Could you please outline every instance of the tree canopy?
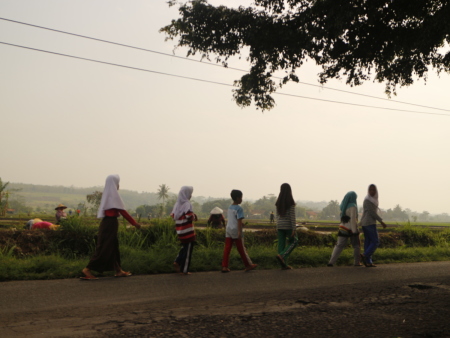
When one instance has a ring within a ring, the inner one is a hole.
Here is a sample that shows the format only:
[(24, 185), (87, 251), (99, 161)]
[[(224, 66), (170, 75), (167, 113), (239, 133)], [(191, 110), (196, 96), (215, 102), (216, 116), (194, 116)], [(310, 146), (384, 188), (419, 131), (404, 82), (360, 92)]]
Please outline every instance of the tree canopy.
[[(323, 84), (329, 79), (343, 79), (350, 86), (360, 85), (369, 78), (385, 84), (387, 94), (395, 93), (396, 88), (412, 84), (416, 78), (426, 78), (429, 70), (450, 72), (450, 53), (447, 48), (450, 40), (450, 0), (255, 0), (253, 6), (234, 8), (210, 5), (206, 0), (193, 0), (180, 5), (179, 9), (180, 17), (161, 29), (169, 39), (178, 38), (177, 46), (188, 47), (188, 55), (201, 54), (203, 58), (212, 59), (226, 66), (231, 56), (243, 56), (248, 49), (248, 60), (251, 65), (250, 71), (235, 82), (234, 98), (239, 106), (244, 107), (254, 102), (262, 110), (274, 108), (274, 100), (271, 94), (289, 81), (300, 81), (295, 71), (309, 59), (321, 67), (318, 80)], [(271, 75), (279, 70), (284, 71), (286, 75), (276, 83)], [(169, 1), (172, 6), (177, 1)]]
[(8, 205), (9, 193), (6, 189), (9, 184), (9, 182), (3, 182), (0, 177), (0, 216), (4, 216), (9, 206)]
[(93, 205), (92, 208), (93, 211), (97, 211), (101, 203), (102, 195), (103, 193), (100, 191), (94, 191), (93, 193), (89, 194), (86, 196), (87, 202)]
[(169, 192), (170, 188), (165, 184), (161, 184), (163, 185), (159, 185), (159, 189), (157, 190), (158, 198), (159, 199), (163, 201), (162, 204), (164, 210), (164, 208), (166, 199), (170, 198), (169, 197)]
[(323, 209), (320, 216), (321, 219), (339, 219), (340, 213), (340, 205), (338, 201), (336, 200), (331, 200), (328, 205), (324, 208)]

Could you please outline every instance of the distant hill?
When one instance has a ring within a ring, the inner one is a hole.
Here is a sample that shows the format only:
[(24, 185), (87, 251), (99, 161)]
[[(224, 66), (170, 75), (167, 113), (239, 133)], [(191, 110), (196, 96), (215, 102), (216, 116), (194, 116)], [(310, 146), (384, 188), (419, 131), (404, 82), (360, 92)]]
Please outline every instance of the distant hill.
[[(66, 205), (70, 208), (76, 208), (78, 204), (86, 202), (86, 195), (90, 194), (96, 190), (100, 191), (104, 190), (102, 186), (84, 188), (57, 186), (38, 185), (17, 183), (10, 183), (8, 189), (13, 192), (10, 198), (20, 198), (25, 204), (34, 208), (40, 208), (44, 210), (53, 210), (60, 202)], [(157, 193), (151, 192), (140, 192), (120, 189), (119, 193), (128, 209), (134, 209), (142, 204), (154, 205), (160, 202), (157, 197)]]
[[(69, 208), (76, 209), (79, 203), (87, 203), (86, 199), (86, 195), (90, 194), (95, 191), (102, 191), (104, 186), (97, 186), (85, 188), (80, 188), (76, 187), (40, 185), (17, 183), (9, 183), (8, 190), (12, 191), (11, 200), (20, 200), (21, 203), (33, 208), (35, 210), (38, 208), (44, 211), (53, 211), (56, 206), (60, 203), (66, 204)], [(144, 204), (153, 205), (160, 203), (156, 192), (139, 192), (128, 190), (124, 190), (120, 189), (119, 192), (128, 210), (134, 210), (139, 206)], [(298, 205), (317, 211), (321, 211), (328, 203), (324, 201), (320, 202), (304, 201), (297, 201)], [(198, 196), (194, 196), (193, 201), (202, 204), (206, 202), (221, 198)], [(176, 194), (169, 192), (170, 197), (176, 196)]]

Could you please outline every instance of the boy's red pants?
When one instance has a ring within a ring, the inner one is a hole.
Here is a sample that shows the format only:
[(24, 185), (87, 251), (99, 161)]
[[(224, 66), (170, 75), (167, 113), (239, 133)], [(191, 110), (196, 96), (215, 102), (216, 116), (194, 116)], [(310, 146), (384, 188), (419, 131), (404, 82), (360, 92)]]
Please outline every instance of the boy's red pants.
[(245, 266), (246, 267), (251, 266), (252, 262), (246, 251), (246, 249), (244, 245), (244, 239), (242, 238), (234, 239), (230, 237), (226, 237), (225, 239), (225, 243), (223, 256), (222, 267), (228, 267), (229, 263), (229, 257), (233, 243), (233, 241), (236, 245), (238, 251)]

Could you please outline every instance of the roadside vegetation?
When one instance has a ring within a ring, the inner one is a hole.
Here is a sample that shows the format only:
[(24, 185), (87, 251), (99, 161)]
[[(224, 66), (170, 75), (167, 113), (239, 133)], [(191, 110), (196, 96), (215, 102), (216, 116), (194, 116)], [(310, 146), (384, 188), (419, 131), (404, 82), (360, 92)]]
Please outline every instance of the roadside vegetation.
[[(0, 216), (6, 216), (36, 218), (53, 218), (55, 206), (61, 203), (68, 206), (66, 212), (74, 214), (78, 209), (82, 216), (91, 216), (95, 215), (101, 200), (101, 187), (81, 188), (57, 186), (50, 186), (2, 182), (0, 177)], [(161, 184), (155, 192), (139, 192), (120, 189), (120, 194), (128, 208), (128, 212), (135, 217), (144, 219), (150, 218), (161, 218), (169, 215), (176, 201), (176, 196), (167, 184)], [(340, 211), (338, 200), (316, 202), (301, 200), (297, 201), (296, 214), (298, 218), (316, 222), (335, 222), (339, 220)], [(450, 217), (449, 213), (431, 214), (426, 210), (419, 212), (396, 205), (395, 207), (382, 211), (382, 217), (386, 222), (438, 223), (445, 222), (450, 223)], [(277, 198), (275, 194), (268, 194), (256, 200), (245, 200), (242, 204), (246, 217), (264, 222), (275, 209), (274, 205)], [(231, 198), (216, 198), (201, 196), (194, 196), (191, 202), (197, 215), (202, 218), (208, 218), (211, 210), (216, 207), (226, 210), (231, 203)]]
[[(72, 216), (63, 222), (59, 230), (23, 230), (16, 226), (0, 230), (0, 280), (46, 279), (79, 277), (81, 269), (86, 265), (95, 247), (95, 242), (99, 221), (93, 218)], [(125, 222), (120, 222), (119, 239), (123, 267), (137, 274), (168, 273), (172, 271), (172, 263), (179, 247), (172, 220), (168, 218), (142, 222), (144, 226), (140, 231), (132, 227), (127, 227)], [(416, 262), (446, 260), (450, 260), (450, 229), (435, 230), (406, 224), (381, 233), (381, 247), (377, 250), (375, 259), (377, 263)], [(318, 267), (326, 265), (336, 240), (336, 226), (331, 226), (332, 232), (324, 234), (313, 231), (299, 231), (299, 246), (292, 254), (288, 263), (296, 268)], [(198, 243), (193, 255), (192, 271), (219, 271), (222, 257), (224, 229), (197, 229)], [(245, 242), (252, 260), (259, 265), (259, 269), (277, 269), (276, 252), (276, 231), (273, 227), (266, 230), (245, 233)], [(352, 251), (349, 247), (342, 253), (337, 265), (352, 265)], [(242, 264), (236, 250), (232, 250), (230, 269), (235, 270), (242, 270)], [(113, 275), (105, 272), (104, 276)]]

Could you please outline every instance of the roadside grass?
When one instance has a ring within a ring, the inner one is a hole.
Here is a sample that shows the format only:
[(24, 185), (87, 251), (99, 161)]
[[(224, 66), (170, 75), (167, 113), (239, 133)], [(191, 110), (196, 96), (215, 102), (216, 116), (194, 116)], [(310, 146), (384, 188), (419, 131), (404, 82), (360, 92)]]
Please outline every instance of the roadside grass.
[(392, 222), (388, 222), (388, 224), (396, 224), (402, 226), (408, 225), (415, 226), (426, 226), (424, 227), (430, 226), (449, 227), (450, 227), (450, 223), (446, 222), (411, 222), (407, 221), (409, 222), (398, 222), (394, 223)]
[(86, 265), (86, 261), (70, 259), (57, 255), (48, 255), (44, 256), (36, 256), (23, 259), (12, 257), (0, 257), (0, 281), (17, 280), (55, 279), (68, 278), (72, 278), (80, 275), (81, 269)]
[[(15, 280), (71, 278), (80, 276), (82, 268), (86, 266), (95, 247), (95, 239), (98, 229), (98, 220), (73, 217), (62, 223), (61, 229), (54, 231), (45, 230), (21, 231), (5, 230), (0, 233), (0, 281)], [(180, 248), (172, 221), (168, 219), (152, 220), (151, 225), (145, 226), (139, 231), (134, 228), (128, 228), (120, 223), (119, 232), (119, 241), (123, 268), (137, 274), (172, 273), (172, 264)], [(376, 263), (396, 263), (450, 260), (450, 229), (432, 230), (407, 224), (388, 233), (381, 234), (382, 245), (376, 252), (374, 259)], [(336, 240), (336, 233), (321, 235), (310, 231), (305, 233), (299, 232), (299, 247), (294, 250), (287, 263), (296, 268), (305, 268), (326, 266)], [(224, 238), (224, 230), (208, 229), (197, 230), (198, 244), (194, 249), (191, 267), (192, 272), (207, 271), (220, 271)], [(276, 260), (276, 232), (273, 228), (261, 231), (245, 233), (245, 241), (248, 252), (253, 262), (259, 265), (258, 269), (280, 269)], [(236, 248), (231, 253), (229, 266), (231, 270), (238, 271), (244, 268)], [(336, 265), (353, 265), (352, 250), (349, 246), (342, 253)], [(105, 272), (102, 276), (111, 276), (114, 272)]]
[[(54, 253), (53, 255), (26, 257), (28, 258), (2, 257), (0, 267), (0, 281), (18, 280), (75, 278), (81, 276), (81, 271), (86, 265), (89, 260), (88, 256), (75, 259), (66, 258)], [(178, 247), (161, 249), (142, 250), (126, 246), (121, 246), (122, 265), (125, 270), (138, 274), (172, 273), (172, 262), (177, 254)], [(380, 264), (440, 261), (450, 260), (450, 247), (420, 247), (406, 248), (389, 248), (377, 250), (374, 256), (375, 262)], [(299, 247), (295, 249), (289, 259), (288, 264), (296, 268), (302, 268), (325, 267), (331, 255), (332, 248)], [(206, 248), (197, 246), (193, 253), (191, 268), (192, 272), (215, 271), (219, 272), (221, 268), (222, 252), (223, 248), (219, 247), (213, 248)], [(275, 257), (276, 253), (276, 247), (255, 246), (248, 248), (248, 253), (254, 263), (259, 265), (258, 269), (280, 269)], [(242, 271), (244, 267), (235, 248), (231, 251), (229, 268), (233, 271)], [(346, 248), (342, 253), (337, 263), (338, 266), (345, 266), (353, 264), (352, 248)], [(105, 272), (99, 276), (112, 276), (114, 272)]]

